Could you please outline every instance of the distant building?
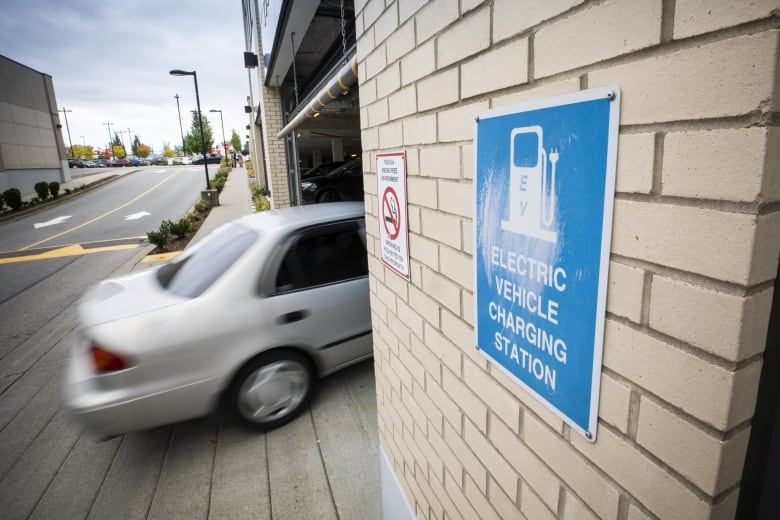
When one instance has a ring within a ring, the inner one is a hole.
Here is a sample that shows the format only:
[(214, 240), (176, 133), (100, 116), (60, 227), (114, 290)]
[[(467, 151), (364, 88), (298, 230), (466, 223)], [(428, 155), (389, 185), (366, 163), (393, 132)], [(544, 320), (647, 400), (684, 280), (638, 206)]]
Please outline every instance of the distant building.
[(10, 188), (17, 188), (24, 194), (33, 193), (35, 183), (42, 181), (53, 181), (66, 182), (70, 180), (70, 175), (54, 89), (52, 77), (0, 55), (0, 192)]

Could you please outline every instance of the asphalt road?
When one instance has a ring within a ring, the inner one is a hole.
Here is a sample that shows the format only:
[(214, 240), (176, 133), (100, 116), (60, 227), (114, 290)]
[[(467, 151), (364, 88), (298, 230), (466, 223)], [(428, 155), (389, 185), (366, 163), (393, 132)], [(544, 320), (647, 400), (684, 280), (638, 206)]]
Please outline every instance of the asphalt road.
[(0, 358), (8, 354), (27, 338), (80, 297), (89, 286), (106, 277), (145, 244), (146, 232), (158, 228), (163, 219), (180, 219), (197, 200), (203, 183), (203, 167), (144, 169), (42, 210), (0, 223), (0, 331)]

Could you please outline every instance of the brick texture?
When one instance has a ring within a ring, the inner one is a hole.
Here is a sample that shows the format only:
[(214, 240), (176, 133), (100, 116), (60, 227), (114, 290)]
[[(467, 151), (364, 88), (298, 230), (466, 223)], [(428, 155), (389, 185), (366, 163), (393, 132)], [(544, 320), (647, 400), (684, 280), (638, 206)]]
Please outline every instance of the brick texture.
[[(780, 133), (776, 122), (779, 34), (776, 1), (550, 0), (357, 0), (361, 135), (366, 172), (366, 209), (380, 441), (418, 519), (573, 518), (733, 518), (756, 399), (780, 249)], [(596, 441), (589, 442), (474, 347), (474, 219), (480, 217), (474, 202), (474, 117), (483, 112), (604, 85), (617, 85), (622, 92), (613, 223), (608, 272), (604, 344)], [(388, 149), (406, 151), (411, 282), (394, 275), (378, 258), (378, 225), (373, 157)], [(267, 145), (277, 154), (268, 171), (284, 172), (282, 141)], [(281, 123), (281, 110), (267, 102), (270, 120)]]
[(631, 0), (615, 0), (596, 5), (554, 24), (543, 27), (536, 33), (534, 49), (534, 66), (535, 76), (539, 78), (601, 61), (657, 44), (659, 43), (661, 31), (661, 0), (649, 0), (638, 2)]

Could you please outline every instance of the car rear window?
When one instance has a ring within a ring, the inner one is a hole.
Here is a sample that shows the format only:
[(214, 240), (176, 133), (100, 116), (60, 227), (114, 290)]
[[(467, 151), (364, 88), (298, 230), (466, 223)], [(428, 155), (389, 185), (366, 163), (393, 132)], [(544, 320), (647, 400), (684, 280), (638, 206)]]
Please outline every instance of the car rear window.
[(199, 296), (207, 289), (240, 257), (256, 242), (258, 233), (235, 224), (226, 224), (216, 230), (179, 256), (158, 270), (157, 278), (162, 287), (171, 292), (180, 296), (192, 298)]

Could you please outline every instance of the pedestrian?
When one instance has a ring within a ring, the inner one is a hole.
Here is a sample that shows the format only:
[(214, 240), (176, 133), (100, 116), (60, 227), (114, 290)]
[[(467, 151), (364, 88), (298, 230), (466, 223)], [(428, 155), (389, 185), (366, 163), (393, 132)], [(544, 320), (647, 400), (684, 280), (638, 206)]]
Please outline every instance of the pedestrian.
[(232, 167), (233, 168), (235, 168), (237, 163), (236, 158), (236, 153), (234, 150), (232, 153), (231, 151), (231, 155), (232, 163), (231, 161)]

